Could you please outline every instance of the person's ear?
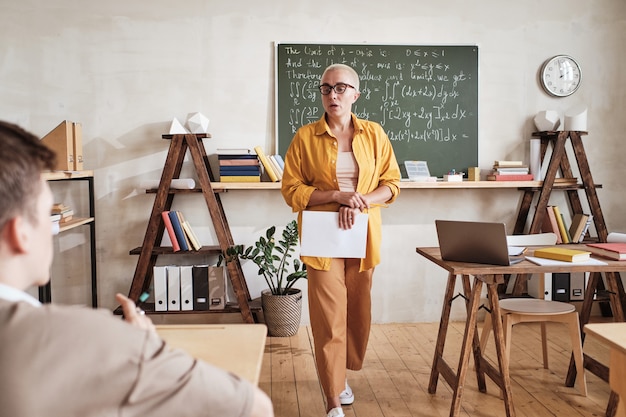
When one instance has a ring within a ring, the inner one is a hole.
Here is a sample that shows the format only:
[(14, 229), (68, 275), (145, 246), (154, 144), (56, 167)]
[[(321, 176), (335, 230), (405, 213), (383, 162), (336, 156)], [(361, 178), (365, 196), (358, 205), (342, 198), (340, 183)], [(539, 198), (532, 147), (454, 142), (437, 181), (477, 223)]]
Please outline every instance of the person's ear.
[(16, 217), (12, 218), (6, 222), (1, 232), (3, 236), (2, 238), (7, 244), (11, 251), (17, 254), (22, 254), (27, 251), (28, 243), (27, 225), (24, 218), (21, 215)]
[(361, 93), (360, 92), (356, 92), (354, 95), (353, 103), (357, 101), (357, 100), (360, 96)]

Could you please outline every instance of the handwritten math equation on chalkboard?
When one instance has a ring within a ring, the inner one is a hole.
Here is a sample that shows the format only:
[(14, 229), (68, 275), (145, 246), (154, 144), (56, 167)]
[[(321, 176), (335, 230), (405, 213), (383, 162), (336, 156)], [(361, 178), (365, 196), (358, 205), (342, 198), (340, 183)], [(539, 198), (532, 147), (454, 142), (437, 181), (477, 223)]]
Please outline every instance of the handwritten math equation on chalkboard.
[(320, 120), (324, 112), (318, 87), (324, 69), (332, 63), (344, 63), (355, 69), (359, 75), (361, 96), (353, 106), (353, 111), (358, 117), (378, 122), (382, 125), (390, 139), (399, 162), (406, 160), (426, 160), (433, 175), (441, 176), (451, 170), (466, 171), (469, 166), (476, 166), (478, 161), (478, 46), (367, 45), (279, 43), (276, 53), (277, 113), (277, 152), (283, 155), (298, 127)]

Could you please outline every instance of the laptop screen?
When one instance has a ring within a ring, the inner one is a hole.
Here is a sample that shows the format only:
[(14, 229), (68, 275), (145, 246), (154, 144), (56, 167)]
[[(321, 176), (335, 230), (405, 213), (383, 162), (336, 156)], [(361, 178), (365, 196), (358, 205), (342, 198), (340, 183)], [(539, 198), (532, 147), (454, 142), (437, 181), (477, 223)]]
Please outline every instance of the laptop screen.
[(506, 229), (504, 223), (475, 222), (446, 220), (435, 220), (442, 260), (465, 262), (498, 265), (510, 265), (509, 255), (506, 234)]

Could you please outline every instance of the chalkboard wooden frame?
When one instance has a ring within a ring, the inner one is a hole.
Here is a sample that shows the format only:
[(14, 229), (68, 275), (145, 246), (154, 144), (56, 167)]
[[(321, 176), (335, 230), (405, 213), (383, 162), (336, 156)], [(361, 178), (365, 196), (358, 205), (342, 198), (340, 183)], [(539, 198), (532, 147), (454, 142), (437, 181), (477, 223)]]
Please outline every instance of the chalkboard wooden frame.
[(432, 175), (440, 176), (454, 169), (458, 172), (467, 172), (467, 167), (478, 166), (478, 45), (417, 45), (314, 43), (286, 43), (276, 42), (275, 46), (276, 124), (276, 149), (278, 154), (284, 155), (298, 127), (319, 120), (324, 112), (318, 87), (323, 70), (330, 64), (340, 62), (350, 65), (359, 73), (361, 95), (352, 109), (358, 117), (375, 121), (382, 125), (391, 141), (405, 178), (404, 160), (426, 160)]

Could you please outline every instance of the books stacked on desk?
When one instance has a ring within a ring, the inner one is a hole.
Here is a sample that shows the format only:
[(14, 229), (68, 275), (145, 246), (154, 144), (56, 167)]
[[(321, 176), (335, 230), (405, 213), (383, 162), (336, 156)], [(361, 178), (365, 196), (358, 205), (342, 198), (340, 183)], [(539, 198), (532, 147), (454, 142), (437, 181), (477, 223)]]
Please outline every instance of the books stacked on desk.
[(626, 243), (622, 242), (613, 242), (609, 243), (593, 243), (587, 244), (588, 249), (593, 253), (600, 256), (614, 260), (626, 260)]
[(199, 240), (180, 211), (162, 211), (162, 218), (172, 245), (173, 251), (176, 252), (180, 251), (199, 250), (202, 246), (199, 241)]
[(530, 174), (528, 165), (523, 164), (523, 161), (503, 160), (496, 160), (494, 163), (492, 173), (487, 176), (487, 180), (492, 181), (530, 181), (534, 180), (534, 176)]
[(261, 173), (259, 160), (256, 153), (248, 149), (218, 149), (217, 151), (219, 166), (220, 182), (260, 182)]

